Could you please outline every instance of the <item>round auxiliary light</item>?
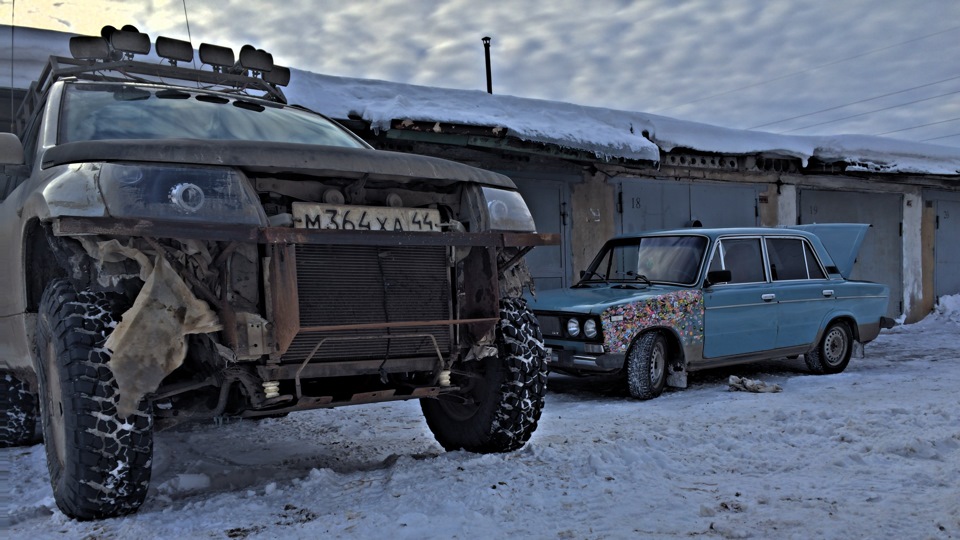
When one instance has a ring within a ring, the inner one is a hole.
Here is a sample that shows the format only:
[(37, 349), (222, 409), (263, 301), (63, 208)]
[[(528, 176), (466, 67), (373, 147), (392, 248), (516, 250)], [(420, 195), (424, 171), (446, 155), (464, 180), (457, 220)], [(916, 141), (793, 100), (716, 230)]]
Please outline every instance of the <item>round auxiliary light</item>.
[(567, 332), (570, 337), (575, 337), (579, 336), (581, 330), (579, 320), (572, 318), (567, 321)]
[(189, 213), (194, 213), (201, 209), (205, 201), (205, 195), (202, 189), (195, 184), (189, 183), (181, 183), (176, 185), (171, 189), (170, 196), (170, 201), (178, 208)]
[(583, 329), (585, 337), (592, 339), (597, 336), (597, 328), (596, 321), (592, 319), (588, 319), (584, 324)]

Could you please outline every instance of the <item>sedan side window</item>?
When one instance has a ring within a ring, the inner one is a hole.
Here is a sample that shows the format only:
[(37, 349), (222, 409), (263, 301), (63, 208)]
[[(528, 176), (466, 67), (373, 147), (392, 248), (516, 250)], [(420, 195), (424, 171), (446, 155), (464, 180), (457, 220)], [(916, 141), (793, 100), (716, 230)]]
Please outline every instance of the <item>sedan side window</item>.
[(731, 283), (753, 283), (766, 281), (762, 252), (759, 238), (727, 238), (719, 242), (710, 266), (710, 270), (731, 270)]
[(791, 280), (824, 279), (824, 275), (808, 244), (799, 238), (768, 238), (766, 241), (771, 273), (773, 280)]

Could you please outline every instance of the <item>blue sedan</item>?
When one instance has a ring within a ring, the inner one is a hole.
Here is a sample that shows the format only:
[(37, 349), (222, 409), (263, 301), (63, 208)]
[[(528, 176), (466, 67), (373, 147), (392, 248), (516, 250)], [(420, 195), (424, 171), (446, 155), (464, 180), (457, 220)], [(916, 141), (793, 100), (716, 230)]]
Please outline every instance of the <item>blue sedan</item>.
[(539, 320), (549, 351), (550, 370), (575, 374), (622, 373), (633, 398), (648, 399), (658, 396), (665, 386), (686, 387), (687, 372), (743, 363), (803, 355), (808, 369), (817, 374), (839, 373), (847, 367), (855, 341), (864, 344), (876, 338), (882, 327), (891, 327), (894, 321), (883, 316), (888, 306), (889, 288), (885, 285), (848, 279), (868, 226), (854, 223), (772, 228), (684, 229), (618, 237), (608, 240), (574, 287), (542, 292), (529, 301)]

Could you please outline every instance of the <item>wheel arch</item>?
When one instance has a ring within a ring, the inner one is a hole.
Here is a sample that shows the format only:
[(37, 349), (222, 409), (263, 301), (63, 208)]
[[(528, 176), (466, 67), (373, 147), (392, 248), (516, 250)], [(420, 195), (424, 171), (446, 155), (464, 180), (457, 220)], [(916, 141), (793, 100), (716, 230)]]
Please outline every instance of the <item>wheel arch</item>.
[(49, 225), (35, 218), (25, 224), (22, 240), (23, 258), (22, 262), (23, 266), (21, 275), (23, 280), (21, 286), (24, 290), (25, 308), (27, 312), (34, 313), (38, 311), (41, 297), (48, 283), (55, 279), (68, 277), (68, 273), (61, 264), (51, 244), (51, 238), (55, 238)]
[(635, 334), (628, 348), (627, 353), (646, 335), (652, 333), (657, 333), (664, 337), (667, 348), (668, 358), (672, 367), (675, 366), (685, 370), (686, 356), (684, 348), (678, 332), (673, 327), (659, 325), (645, 328)]
[(824, 319), (824, 323), (822, 324), (815, 341), (814, 346), (818, 345), (829, 327), (835, 323), (842, 322), (846, 324), (851, 334), (852, 339), (857, 342), (860, 342), (860, 336), (859, 327), (853, 315), (849, 313), (836, 313), (830, 315)]

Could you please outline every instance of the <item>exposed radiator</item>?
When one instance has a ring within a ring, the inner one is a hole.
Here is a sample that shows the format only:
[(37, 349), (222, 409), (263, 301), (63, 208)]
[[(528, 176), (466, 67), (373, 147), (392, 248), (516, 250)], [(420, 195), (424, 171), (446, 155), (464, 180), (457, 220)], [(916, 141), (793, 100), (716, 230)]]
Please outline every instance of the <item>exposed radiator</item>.
[[(408, 246), (400, 247), (301, 245), (296, 246), (297, 285), (301, 327), (449, 320), (451, 316), (451, 287), (446, 246)], [(312, 362), (437, 356), (434, 342), (423, 334), (432, 336), (444, 356), (450, 352), (452, 337), (450, 327), (445, 325), (407, 327), (347, 330), (332, 332), (302, 332), (297, 335), (282, 358), (283, 363), (302, 362), (322, 338), (333, 338), (390, 335), (388, 339), (329, 340), (318, 350)]]

